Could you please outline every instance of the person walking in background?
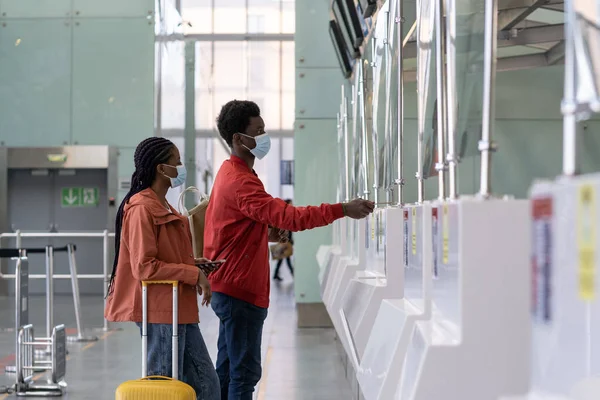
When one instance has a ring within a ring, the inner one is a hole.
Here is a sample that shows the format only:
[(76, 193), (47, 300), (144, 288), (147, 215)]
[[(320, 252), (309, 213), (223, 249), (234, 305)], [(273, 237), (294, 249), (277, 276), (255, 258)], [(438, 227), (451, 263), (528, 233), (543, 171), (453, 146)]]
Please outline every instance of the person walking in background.
[[(277, 262), (276, 267), (274, 273), (273, 279), (277, 281), (282, 281), (281, 277), (279, 276), (279, 272), (284, 260), (284, 258), (280, 258)], [(294, 270), (291, 259), (291, 256), (285, 257), (286, 262), (292, 276), (294, 275)], [(293, 250), (293, 238), (292, 233), (290, 230), (288, 233), (287, 241)], [(286, 204), (291, 205), (293, 204), (291, 199), (285, 200)]]
[(231, 157), (222, 164), (215, 178), (210, 200), (205, 217), (204, 256), (212, 260), (223, 259), (228, 260), (222, 267), (209, 276), (213, 292), (212, 307), (220, 321), (218, 342), (217, 370), (221, 385), (221, 396), (223, 400), (251, 400), (256, 385), (261, 377), (261, 344), (263, 325), (268, 313), (270, 286), (269, 241), (274, 242), (285, 240), (288, 235), (286, 231), (300, 231), (325, 226), (345, 216), (357, 219), (365, 218), (374, 210), (374, 202), (358, 199), (345, 204), (323, 204), (318, 207), (296, 207), (269, 195), (253, 169), (255, 160), (264, 158), (268, 154), (271, 145), (258, 105), (250, 101), (240, 101), (234, 100), (223, 106), (217, 119), (218, 132), (231, 148)]
[[(115, 237), (115, 255), (104, 318), (112, 322), (135, 322), (141, 330), (142, 314), (142, 281), (179, 281), (178, 335), (179, 339), (179, 379), (194, 388), (198, 400), (220, 400), (219, 380), (199, 328), (199, 314), (197, 294), (203, 295), (202, 304), (208, 306), (212, 295), (209, 281), (195, 264), (188, 220), (177, 212), (166, 200), (167, 191), (185, 183), (186, 171), (181, 162), (179, 151), (173, 143), (164, 138), (154, 137), (145, 140), (139, 144), (134, 153), (135, 171), (132, 176), (131, 188), (120, 205), (116, 218)], [(171, 351), (172, 325), (172, 287), (164, 285), (154, 285), (148, 288), (148, 375), (170, 377), (172, 364)]]

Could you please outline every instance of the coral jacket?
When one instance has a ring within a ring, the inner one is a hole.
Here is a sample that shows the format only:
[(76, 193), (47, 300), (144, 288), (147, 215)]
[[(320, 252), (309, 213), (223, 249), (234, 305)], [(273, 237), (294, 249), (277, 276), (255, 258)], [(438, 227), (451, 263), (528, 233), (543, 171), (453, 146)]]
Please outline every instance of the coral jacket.
[[(124, 209), (119, 259), (112, 293), (108, 296), (105, 314), (107, 320), (117, 322), (129, 321), (142, 322), (142, 313), (141, 280), (179, 280), (179, 324), (199, 323), (196, 285), (200, 271), (194, 264), (191, 236), (187, 219), (171, 207), (170, 211), (164, 207), (153, 190), (147, 189), (131, 197)], [(172, 323), (172, 287), (167, 285), (149, 285), (148, 290), (148, 323)]]
[(205, 220), (204, 243), (204, 256), (212, 260), (226, 259), (225, 263), (208, 277), (213, 291), (220, 292), (263, 308), (267, 308), (269, 304), (270, 282), (268, 236), (268, 227), (272, 226), (282, 229), (296, 232), (327, 225), (344, 216), (342, 204), (323, 204), (319, 207), (294, 207), (266, 193), (262, 182), (243, 160), (233, 155), (221, 167), (215, 179)]

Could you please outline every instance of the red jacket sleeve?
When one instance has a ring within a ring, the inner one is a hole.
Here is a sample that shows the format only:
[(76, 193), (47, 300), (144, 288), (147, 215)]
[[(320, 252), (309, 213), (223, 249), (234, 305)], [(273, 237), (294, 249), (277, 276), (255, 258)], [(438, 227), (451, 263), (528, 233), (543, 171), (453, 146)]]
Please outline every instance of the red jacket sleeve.
[(133, 277), (141, 281), (152, 280), (171, 280), (178, 281), (193, 286), (197, 283), (199, 271), (197, 267), (185, 264), (166, 263), (156, 258), (158, 252), (156, 227), (153, 221), (151, 213), (144, 206), (138, 206), (130, 208), (126, 215), (127, 232), (128, 234), (124, 241), (130, 253), (132, 273)]
[(254, 178), (239, 180), (236, 192), (236, 198), (239, 209), (247, 217), (260, 223), (295, 232), (311, 229), (328, 225), (336, 220), (344, 217), (344, 212), (341, 204), (323, 204), (318, 207), (313, 206), (303, 207), (294, 207), (286, 203), (282, 199), (274, 198), (265, 191), (262, 183), (258, 178)]

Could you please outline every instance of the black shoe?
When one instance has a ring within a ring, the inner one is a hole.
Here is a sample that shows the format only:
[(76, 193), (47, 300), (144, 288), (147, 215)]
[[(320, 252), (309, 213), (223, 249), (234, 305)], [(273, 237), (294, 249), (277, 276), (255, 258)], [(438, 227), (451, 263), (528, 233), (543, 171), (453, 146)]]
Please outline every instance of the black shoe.
[(278, 281), (282, 281), (282, 278), (278, 276), (274, 276), (273, 279), (274, 280)]

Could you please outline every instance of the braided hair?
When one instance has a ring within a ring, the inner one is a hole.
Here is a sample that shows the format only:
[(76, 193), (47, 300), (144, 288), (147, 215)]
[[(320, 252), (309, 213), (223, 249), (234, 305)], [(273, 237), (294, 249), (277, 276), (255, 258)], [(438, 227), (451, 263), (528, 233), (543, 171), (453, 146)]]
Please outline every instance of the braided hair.
[(131, 179), (131, 186), (129, 191), (121, 203), (117, 213), (115, 225), (115, 253), (112, 272), (109, 282), (108, 295), (112, 292), (114, 281), (116, 274), (119, 256), (124, 208), (132, 196), (150, 187), (153, 183), (156, 177), (156, 167), (160, 164), (167, 163), (171, 155), (171, 151), (174, 147), (173, 143), (165, 138), (157, 137), (151, 137), (141, 142), (137, 147), (134, 154), (134, 163), (135, 169)]

